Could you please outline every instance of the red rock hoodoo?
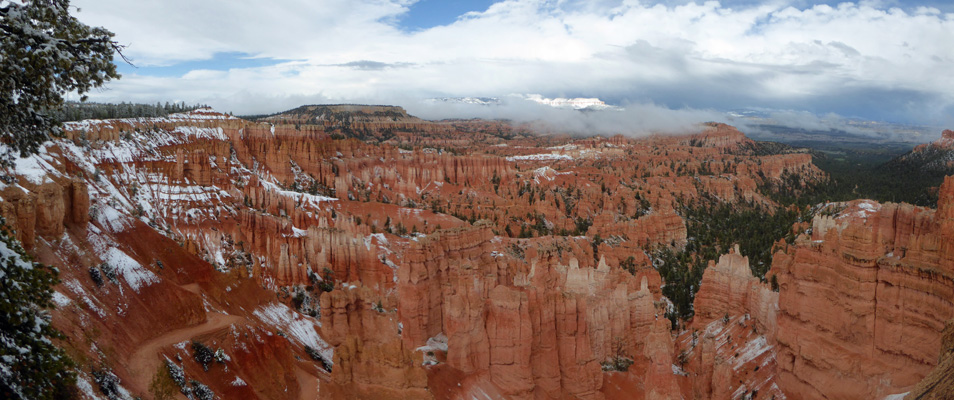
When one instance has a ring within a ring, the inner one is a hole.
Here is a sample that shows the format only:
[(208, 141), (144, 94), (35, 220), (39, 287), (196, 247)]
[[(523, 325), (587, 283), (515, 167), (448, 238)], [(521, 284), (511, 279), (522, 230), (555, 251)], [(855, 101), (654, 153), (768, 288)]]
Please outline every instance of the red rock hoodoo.
[[(47, 143), (39, 155), (15, 161), (0, 188), (0, 214), (31, 254), (62, 271), (52, 321), (66, 336), (61, 342), (82, 364), (79, 378), (84, 397), (99, 396), (91, 372), (108, 367), (132, 396), (154, 396), (152, 382), (180, 370), (185, 384), (167, 383), (175, 393), (197, 390), (193, 380), (223, 398), (456, 399), (460, 398), (583, 399), (873, 398), (910, 390), (930, 392), (929, 380), (945, 383), (946, 348), (941, 332), (951, 315), (954, 214), (954, 181), (944, 183), (938, 210), (865, 201), (829, 205), (813, 219), (811, 231), (776, 253), (772, 268), (779, 290), (751, 275), (747, 258), (736, 250), (709, 264), (694, 302), (695, 319), (674, 331), (650, 248), (681, 249), (691, 242), (680, 208), (697, 198), (778, 208), (762, 189), (784, 181), (808, 184), (825, 178), (807, 153), (792, 151), (768, 155), (733, 127), (712, 123), (689, 135), (603, 138), (537, 134), (525, 127), (496, 121), (425, 121), (408, 115), (399, 106), (308, 106), (253, 122), (205, 110), (158, 118), (69, 122), (64, 137)], [(194, 359), (191, 341), (215, 350), (218, 360), (204, 366)]]

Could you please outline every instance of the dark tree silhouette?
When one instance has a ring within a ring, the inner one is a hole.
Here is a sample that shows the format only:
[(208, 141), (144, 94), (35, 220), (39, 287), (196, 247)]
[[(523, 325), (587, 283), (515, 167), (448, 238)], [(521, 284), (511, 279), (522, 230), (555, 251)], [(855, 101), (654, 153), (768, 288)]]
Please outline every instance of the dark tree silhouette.
[(76, 91), (84, 101), (88, 91), (120, 76), (113, 61), (114, 54), (121, 54), (123, 47), (113, 40), (113, 33), (101, 27), (88, 27), (69, 13), (69, 0), (35, 0), (21, 2), (5, 2), (0, 9), (0, 141), (8, 146), (0, 158), (0, 162), (9, 162), (16, 153), (23, 156), (37, 152), (41, 143), (61, 130), (51, 112), (63, 105), (65, 94)]
[[(45, 309), (52, 308), (53, 286), (58, 281), (56, 270), (31, 261), (17, 241), (6, 233), (6, 229), (0, 229), (0, 399), (48, 399), (69, 397), (70, 392), (75, 388), (75, 376), (72, 370), (73, 364), (63, 351), (55, 346), (49, 339), (60, 335), (50, 324), (50, 316)], [(0, 227), (5, 223), (0, 218)]]

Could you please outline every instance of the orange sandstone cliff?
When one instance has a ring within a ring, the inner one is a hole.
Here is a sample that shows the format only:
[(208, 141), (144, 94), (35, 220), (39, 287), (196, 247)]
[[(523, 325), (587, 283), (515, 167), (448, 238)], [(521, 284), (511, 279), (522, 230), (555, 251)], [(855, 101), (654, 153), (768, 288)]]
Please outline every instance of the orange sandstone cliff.
[[(47, 143), (40, 155), (16, 161), (0, 191), (0, 216), (38, 260), (61, 269), (54, 324), (66, 334), (63, 344), (80, 364), (80, 390), (86, 398), (100, 396), (94, 372), (112, 370), (130, 396), (153, 397), (152, 381), (181, 371), (184, 381), (167, 384), (185, 396), (207, 388), (221, 398), (513, 398), (517, 399), (820, 398), (867, 398), (909, 391), (938, 364), (942, 328), (950, 316), (950, 206), (954, 184), (945, 184), (939, 210), (858, 201), (815, 217), (810, 233), (776, 254), (772, 269), (780, 291), (750, 275), (747, 259), (736, 250), (709, 265), (695, 301), (696, 318), (681, 331), (673, 331), (649, 248), (683, 248), (689, 239), (679, 207), (700, 197), (778, 207), (760, 188), (791, 179), (807, 184), (824, 178), (807, 153), (766, 153), (735, 128), (712, 123), (687, 136), (597, 137), (540, 136), (522, 127), (494, 121), (423, 121), (393, 106), (308, 106), (253, 122), (205, 110), (159, 118), (68, 123), (65, 138)], [(202, 365), (193, 358), (192, 341), (222, 352), (211, 365)]]
[(916, 384), (938, 363), (942, 330), (954, 311), (951, 303), (954, 287), (951, 274), (954, 263), (951, 205), (954, 201), (954, 180), (948, 178), (944, 183), (937, 211), (903, 204), (882, 204), (866, 201), (827, 205), (828, 209), (845, 207), (831, 215), (815, 216), (810, 236), (803, 236), (797, 245), (783, 253), (777, 253), (770, 274), (777, 274), (780, 287), (777, 336), (780, 387), (789, 395), (810, 398), (842, 398), (877, 397), (906, 391)]

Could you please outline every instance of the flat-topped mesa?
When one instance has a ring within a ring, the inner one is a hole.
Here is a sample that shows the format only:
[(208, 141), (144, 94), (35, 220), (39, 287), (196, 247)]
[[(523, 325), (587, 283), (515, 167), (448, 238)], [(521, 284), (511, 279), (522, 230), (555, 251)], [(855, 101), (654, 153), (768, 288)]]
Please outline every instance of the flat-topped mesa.
[(345, 104), (320, 104), (316, 105), (306, 105), (274, 115), (265, 118), (266, 120), (271, 119), (286, 119), (295, 116), (307, 119), (320, 119), (324, 116), (329, 118), (335, 115), (372, 116), (408, 117), (408, 115), (404, 108), (399, 106), (379, 105)]
[(866, 200), (830, 205), (814, 218), (812, 237), (801, 236), (786, 252), (776, 253), (772, 268), (766, 276), (776, 275), (780, 288), (777, 341), (779, 346), (779, 386), (789, 397), (816, 398), (877, 398), (908, 390), (936, 365), (941, 333), (947, 320), (954, 316), (954, 245), (954, 225), (950, 220), (954, 181), (949, 176), (942, 187), (938, 211), (902, 204), (880, 204)]
[(401, 107), (397, 106), (371, 105), (341, 104), (339, 105), (311, 105), (303, 106), (281, 113), (263, 118), (262, 120), (273, 123), (288, 124), (311, 124), (329, 127), (348, 126), (355, 124), (404, 123), (419, 123), (426, 122), (410, 115)]
[(343, 104), (338, 105), (318, 106), (306, 106), (309, 107), (318, 107), (315, 109), (320, 109), (324, 108), (332, 112), (378, 115), (384, 114), (408, 116), (403, 107), (398, 106), (380, 105)]
[(740, 146), (753, 143), (753, 141), (747, 137), (741, 132), (734, 127), (720, 123), (706, 123), (705, 128), (701, 133), (695, 134), (683, 139), (688, 144), (692, 146), (707, 147), (712, 147), (722, 149), (736, 148)]

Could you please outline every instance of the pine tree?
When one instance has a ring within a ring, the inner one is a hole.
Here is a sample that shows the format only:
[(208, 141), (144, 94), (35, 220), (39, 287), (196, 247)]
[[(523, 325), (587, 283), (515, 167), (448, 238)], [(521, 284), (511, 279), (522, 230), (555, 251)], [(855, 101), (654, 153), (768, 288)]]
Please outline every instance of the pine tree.
[(84, 101), (86, 92), (120, 76), (113, 61), (114, 52), (121, 54), (122, 46), (112, 40), (113, 33), (101, 27), (89, 27), (69, 14), (69, 0), (26, 0), (22, 2), (0, 2), (0, 141), (10, 146), (13, 151), (5, 151), (0, 162), (10, 162), (17, 152), (22, 156), (37, 152), (42, 142), (60, 129), (49, 111), (62, 107), (64, 94), (77, 91)]
[(67, 397), (75, 385), (75, 376), (72, 370), (73, 363), (62, 350), (56, 347), (49, 339), (61, 336), (50, 324), (50, 317), (46, 309), (52, 308), (53, 285), (58, 282), (56, 270), (31, 261), (17, 241), (8, 235), (5, 229), (0, 232), (0, 399), (47, 399)]

